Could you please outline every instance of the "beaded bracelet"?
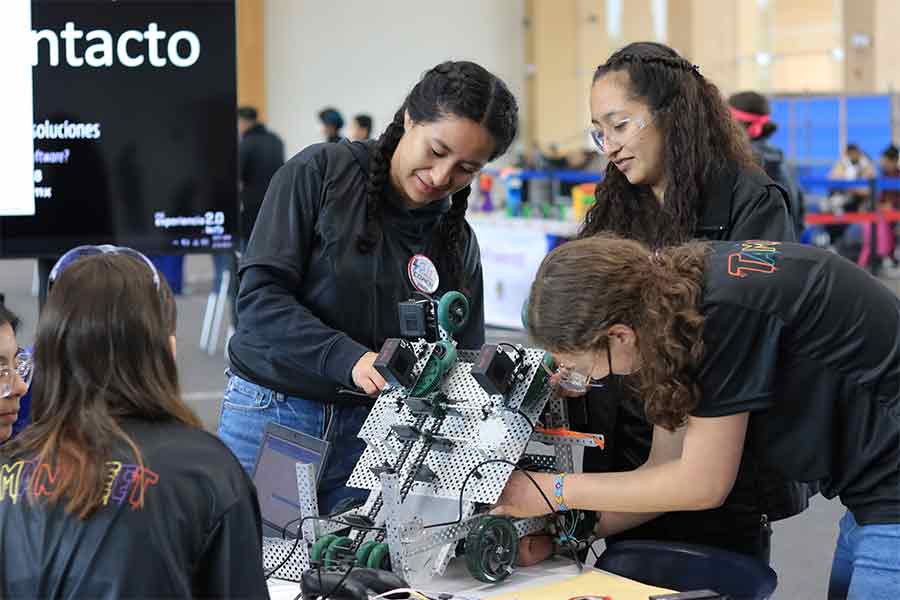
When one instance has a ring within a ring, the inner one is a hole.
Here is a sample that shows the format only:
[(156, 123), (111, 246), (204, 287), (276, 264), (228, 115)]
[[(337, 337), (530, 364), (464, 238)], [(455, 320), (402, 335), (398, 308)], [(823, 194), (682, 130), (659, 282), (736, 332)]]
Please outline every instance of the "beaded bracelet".
[(557, 511), (564, 511), (568, 510), (563, 498), (563, 494), (564, 478), (566, 477), (566, 473), (558, 473), (555, 478), (554, 489), (555, 500), (557, 504)]

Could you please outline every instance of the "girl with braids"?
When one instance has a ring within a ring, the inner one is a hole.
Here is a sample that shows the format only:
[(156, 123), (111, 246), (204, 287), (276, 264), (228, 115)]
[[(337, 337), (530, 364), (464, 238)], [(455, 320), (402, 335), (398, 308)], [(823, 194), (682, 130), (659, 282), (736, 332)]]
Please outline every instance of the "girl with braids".
[(252, 469), (266, 423), (271, 420), (321, 438), (327, 435), (338, 450), (331, 454), (319, 487), (320, 507), (329, 511), (338, 501), (364, 492), (344, 486), (365, 445), (356, 437), (375, 397), (386, 383), (372, 365), (385, 339), (401, 336), (396, 305), (414, 295), (406, 269), (412, 255), (425, 254), (436, 264), (440, 278), (438, 293), (460, 289), (470, 301), (470, 319), (457, 338), (461, 348), (480, 348), (484, 340), (483, 289), (478, 242), (465, 220), (470, 185), (482, 166), (507, 151), (518, 129), (517, 103), (505, 84), (479, 65), (469, 62), (445, 62), (428, 71), (411, 91), (378, 141), (316, 144), (302, 151), (277, 172), (271, 183), (239, 271), (241, 279), (237, 303), (239, 326), (229, 344), (230, 372), (218, 432), (248, 470)]
[[(900, 337), (883, 333), (900, 331), (900, 299), (856, 265), (826, 251), (796, 244), (762, 241), (693, 243), (653, 251), (641, 242), (600, 235), (560, 246), (544, 259), (531, 289), (527, 319), (530, 337), (553, 353), (557, 364), (584, 379), (604, 380), (612, 374), (633, 376), (646, 416), (653, 425), (653, 439), (648, 462), (631, 472), (570, 474), (530, 473), (555, 507), (602, 511), (600, 524), (608, 514), (704, 510), (721, 505), (734, 484), (745, 446), (753, 447), (761, 460), (790, 479), (818, 482), (826, 498), (838, 496), (848, 510), (841, 521), (828, 598), (895, 599), (900, 589)], [(514, 472), (494, 512), (524, 517), (545, 514), (553, 510), (524, 474)]]
[[(795, 239), (785, 191), (755, 165), (745, 134), (732, 118), (715, 85), (704, 78), (696, 67), (668, 47), (657, 43), (643, 42), (631, 44), (613, 54), (595, 73), (590, 99), (593, 137), (599, 151), (610, 159), (604, 179), (596, 188), (596, 203), (587, 215), (580, 237), (586, 238), (607, 230), (656, 248), (697, 238), (720, 240), (760, 239), (790, 241)], [(733, 494), (719, 510), (663, 515), (607, 515), (600, 529), (609, 544), (624, 538), (672, 540), (713, 545), (769, 560), (771, 528), (768, 522), (801, 513), (808, 506), (808, 487), (787, 481), (761, 466), (748, 451)], [(647, 461), (653, 430), (626, 381), (616, 377), (605, 389), (593, 389), (588, 394), (590, 430), (607, 435), (607, 450), (588, 449), (585, 454), (585, 470), (632, 470)]]

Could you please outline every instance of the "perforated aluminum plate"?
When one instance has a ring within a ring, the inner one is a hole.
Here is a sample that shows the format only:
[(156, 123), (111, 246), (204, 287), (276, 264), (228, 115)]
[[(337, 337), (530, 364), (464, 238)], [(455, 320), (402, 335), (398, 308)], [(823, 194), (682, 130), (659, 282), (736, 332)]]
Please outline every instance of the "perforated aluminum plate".
[[(524, 380), (515, 385), (505, 406), (501, 397), (488, 395), (470, 373), (478, 352), (460, 351), (457, 362), (441, 384), (441, 388), (460, 414), (448, 414), (439, 430), (432, 431), (436, 419), (428, 417), (423, 428), (454, 441), (456, 445), (450, 452), (430, 451), (424, 462), (437, 476), (433, 483), (414, 483), (410, 494), (457, 499), (466, 476), (478, 465), (486, 460), (501, 459), (516, 462), (524, 452), (531, 434), (530, 424), (515, 410), (520, 409), (533, 423), (538, 419), (550, 394), (550, 386), (543, 384), (543, 376), (534, 385), (541, 385), (527, 406), (521, 406), (540, 367), (545, 352), (538, 349), (525, 349), (525, 361), (528, 369)], [(383, 393), (375, 404), (360, 433), (367, 446), (347, 485), (373, 490), (380, 490), (380, 481), (370, 468), (386, 463), (394, 465), (404, 446), (390, 428), (396, 424), (413, 425), (417, 419), (399, 400), (404, 396), (400, 389)], [(513, 466), (496, 463), (479, 467), (480, 478), (472, 476), (466, 486), (464, 500), (485, 503), (494, 503), (502, 492)], [(433, 346), (425, 343), (429, 350), (419, 353), (421, 357), (414, 371), (420, 374)], [(420, 440), (414, 443), (410, 456), (416, 456), (424, 442)], [(411, 461), (407, 461), (400, 473), (402, 480), (407, 476)]]
[(295, 539), (287, 539), (263, 537), (263, 563), (266, 574), (277, 566), (289, 556), (290, 557), (284, 565), (271, 575), (278, 579), (299, 582), (302, 573), (310, 567), (303, 540), (298, 541), (295, 549)]

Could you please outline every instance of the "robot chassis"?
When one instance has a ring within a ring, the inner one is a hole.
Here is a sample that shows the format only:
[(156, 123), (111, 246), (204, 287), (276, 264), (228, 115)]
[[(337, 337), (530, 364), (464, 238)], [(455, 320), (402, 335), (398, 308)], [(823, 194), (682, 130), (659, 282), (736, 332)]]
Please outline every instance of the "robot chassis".
[[(457, 350), (452, 336), (466, 325), (469, 309), (465, 295), (448, 291), (437, 301), (429, 298), (400, 303), (401, 330), (421, 336), (415, 341), (388, 339), (374, 365), (391, 385), (379, 395), (358, 436), (368, 444), (347, 484), (371, 491), (362, 507), (319, 521), (313, 465), (296, 464), (300, 509), (302, 540), (264, 538), (264, 564), (276, 577), (297, 581), (309, 567), (356, 566), (390, 570), (410, 584), (420, 584), (443, 574), (452, 557), (464, 555), (470, 575), (481, 581), (496, 584), (513, 572), (520, 537), (548, 529), (563, 543), (573, 539), (559, 529), (555, 517), (516, 519), (489, 515), (483, 509), (496, 503), (516, 465), (532, 470), (573, 472), (573, 446), (603, 446), (603, 436), (569, 432), (565, 401), (552, 391), (546, 366), (553, 361), (544, 351), (505, 343), (485, 345), (480, 352)], [(554, 454), (526, 454), (529, 441), (551, 446)], [(585, 514), (572, 512), (576, 521)]]

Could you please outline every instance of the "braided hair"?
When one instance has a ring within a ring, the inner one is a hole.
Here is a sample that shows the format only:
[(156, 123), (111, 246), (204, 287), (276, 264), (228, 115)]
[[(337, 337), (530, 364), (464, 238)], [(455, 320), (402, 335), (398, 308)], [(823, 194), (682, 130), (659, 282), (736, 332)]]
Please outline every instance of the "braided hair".
[(627, 72), (630, 97), (647, 103), (664, 138), (663, 171), (666, 182), (665, 200), (661, 205), (648, 186), (633, 186), (614, 164), (608, 164), (604, 179), (595, 190), (596, 202), (587, 215), (580, 236), (585, 237), (608, 231), (657, 247), (681, 243), (693, 237), (703, 200), (703, 189), (713, 176), (732, 165), (747, 167), (753, 163), (746, 137), (731, 117), (717, 87), (701, 75), (698, 68), (669, 47), (658, 43), (641, 42), (630, 44), (612, 55), (594, 74), (594, 83), (611, 72)]
[[(433, 123), (450, 116), (472, 120), (485, 128), (495, 142), (491, 160), (501, 155), (508, 149), (516, 134), (518, 125), (518, 109), (516, 100), (503, 81), (479, 65), (468, 61), (446, 61), (427, 71), (411, 91), (375, 144), (367, 182), (366, 227), (357, 239), (357, 250), (364, 254), (373, 252), (380, 242), (381, 230), (381, 208), (385, 187), (389, 183), (391, 159), (404, 133), (404, 122), (406, 114), (416, 124)], [(463, 259), (468, 241), (468, 232), (465, 221), (470, 185), (452, 194), (451, 207), (438, 221), (427, 247), (427, 252), (434, 261), (442, 280), (450, 286), (463, 290), (468, 287), (463, 268)]]

